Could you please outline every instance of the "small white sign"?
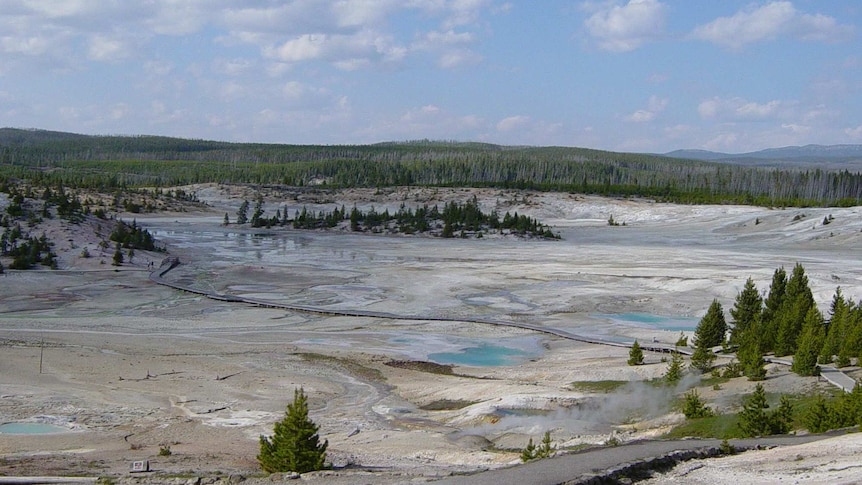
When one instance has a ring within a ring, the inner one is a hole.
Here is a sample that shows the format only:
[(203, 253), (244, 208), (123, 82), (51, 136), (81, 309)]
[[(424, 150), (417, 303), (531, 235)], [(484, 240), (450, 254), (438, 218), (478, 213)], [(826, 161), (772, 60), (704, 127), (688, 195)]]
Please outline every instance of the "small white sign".
[(143, 461), (135, 461), (131, 462), (130, 473), (149, 472), (149, 462), (145, 460)]

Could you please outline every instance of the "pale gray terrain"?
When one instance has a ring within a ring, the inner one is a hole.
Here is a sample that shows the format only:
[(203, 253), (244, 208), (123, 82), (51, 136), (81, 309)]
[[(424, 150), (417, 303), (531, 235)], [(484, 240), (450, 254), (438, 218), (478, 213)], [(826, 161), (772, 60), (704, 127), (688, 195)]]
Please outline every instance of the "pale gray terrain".
[[(329, 457), (339, 473), (381, 483), (433, 478), (518, 463), (518, 449), (550, 430), (558, 449), (604, 443), (612, 434), (622, 441), (659, 436), (684, 418), (670, 406), (674, 394), (636, 384), (665, 372), (659, 354), (647, 354), (647, 366), (627, 367), (627, 349), (569, 341), (534, 332), (475, 323), (326, 316), (216, 301), (156, 285), (148, 280), (147, 262), (159, 263), (165, 254), (140, 252), (116, 271), (83, 231), (79, 240), (59, 243), (62, 271), (11, 272), (1, 276), (0, 319), (0, 422), (50, 422), (70, 429), (66, 434), (0, 436), (0, 474), (124, 475), (131, 460), (149, 459), (156, 470), (169, 474), (257, 473), (258, 435), (268, 434), (299, 386), (310, 396), (312, 417), (329, 443)], [(775, 268), (803, 263), (820, 310), (826, 310), (837, 285), (854, 300), (862, 296), (861, 209), (772, 209), (736, 206), (687, 206), (560, 194), (454, 189), (404, 189), (379, 193), (356, 190), (314, 196), (324, 204), (266, 193), (267, 216), (282, 208), (326, 210), (339, 206), (396, 210), (401, 205), (431, 204), (477, 196), (483, 208), (529, 215), (553, 227), (563, 240), (547, 241), (494, 235), (464, 239), (357, 234), (344, 230), (306, 231), (278, 228), (256, 230), (221, 223), (226, 212), (232, 220), (241, 200), (254, 198), (252, 188), (192, 187), (211, 211), (137, 216), (137, 222), (150, 230), (183, 263), (165, 278), (215, 292), (331, 309), (359, 309), (390, 314), (454, 318), (484, 318), (531, 323), (609, 339), (675, 342), (683, 328), (688, 335), (714, 297), (728, 310), (748, 276), (765, 292)], [(482, 349), (496, 357), (507, 353), (510, 360), (489, 365), (468, 361), (453, 366), (453, 376), (430, 372), (431, 367), (392, 365), (393, 361), (446, 362), (466, 349)], [(700, 392), (719, 411), (734, 410), (753, 385), (742, 379)], [(826, 385), (813, 378), (798, 378), (779, 366), (769, 366), (768, 392), (808, 391)], [(634, 383), (609, 396), (580, 391), (574, 381), (629, 380)], [(76, 255), (88, 244), (95, 257), (84, 259)], [(693, 375), (676, 392), (698, 384)], [(609, 216), (625, 226), (608, 226)], [(158, 456), (166, 445), (173, 454)]]

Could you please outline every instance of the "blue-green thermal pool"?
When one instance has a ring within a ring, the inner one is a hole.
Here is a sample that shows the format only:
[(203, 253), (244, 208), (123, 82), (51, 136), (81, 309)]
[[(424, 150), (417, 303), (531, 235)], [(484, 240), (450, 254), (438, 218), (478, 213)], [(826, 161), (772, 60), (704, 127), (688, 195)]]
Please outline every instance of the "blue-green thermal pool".
[(643, 313), (624, 313), (620, 314), (599, 314), (594, 316), (607, 319), (617, 322), (658, 329), (658, 330), (679, 331), (694, 331), (699, 320), (698, 318), (690, 317), (675, 317), (658, 315)]
[(486, 344), (482, 344), (473, 347), (469, 347), (453, 352), (442, 352), (429, 354), (428, 359), (439, 364), (448, 364), (472, 366), (479, 366), (483, 367), (513, 365), (520, 363), (529, 358), (532, 354), (526, 351), (517, 349)]
[(43, 423), (16, 423), (8, 423), (0, 424), (0, 434), (43, 434), (69, 432), (69, 429), (64, 427)]

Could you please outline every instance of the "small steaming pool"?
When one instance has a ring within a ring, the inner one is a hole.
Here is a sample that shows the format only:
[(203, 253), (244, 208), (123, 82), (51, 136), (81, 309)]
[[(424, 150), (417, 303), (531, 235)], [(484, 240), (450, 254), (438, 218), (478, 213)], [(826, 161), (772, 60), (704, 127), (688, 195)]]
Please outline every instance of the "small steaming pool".
[(30, 435), (35, 434), (47, 434), (63, 433), (71, 431), (68, 428), (60, 426), (44, 423), (14, 422), (0, 424), (0, 434)]
[(621, 314), (596, 314), (595, 317), (601, 318), (624, 324), (650, 328), (659, 330), (678, 331), (694, 331), (699, 321), (699, 318), (687, 317), (678, 317), (666, 316), (643, 313), (623, 313)]
[(532, 353), (523, 350), (487, 344), (480, 344), (477, 346), (467, 347), (457, 351), (451, 352), (441, 352), (428, 354), (428, 359), (434, 363), (484, 367), (515, 365), (520, 363), (532, 357)]

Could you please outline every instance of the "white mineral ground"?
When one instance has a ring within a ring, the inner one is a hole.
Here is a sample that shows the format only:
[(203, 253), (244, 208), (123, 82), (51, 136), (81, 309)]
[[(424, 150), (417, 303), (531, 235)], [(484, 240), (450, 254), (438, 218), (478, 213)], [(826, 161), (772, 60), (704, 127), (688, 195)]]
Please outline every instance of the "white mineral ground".
[[(578, 343), (524, 330), (466, 323), (323, 316), (216, 301), (156, 285), (147, 279), (150, 260), (158, 264), (165, 254), (140, 251), (119, 269), (110, 265), (113, 250), (100, 251), (98, 231), (107, 236), (107, 223), (72, 226), (52, 219), (41, 228), (56, 244), (61, 271), (7, 271), (0, 279), (0, 422), (46, 422), (68, 427), (66, 434), (0, 435), (0, 475), (126, 475), (132, 460), (146, 460), (163, 475), (260, 474), (256, 461), (259, 434), (269, 434), (298, 386), (310, 397), (311, 416), (329, 442), (328, 457), (339, 472), (317, 477), (330, 483), (399, 483), (518, 463), (518, 449), (549, 430), (558, 448), (605, 442), (613, 432), (621, 441), (659, 436), (684, 418), (668, 405), (673, 396), (636, 382), (664, 374), (661, 355), (647, 353), (645, 366), (629, 367), (627, 349)], [(554, 227), (562, 241), (540, 241), (487, 235), (480, 239), (448, 239), (275, 229), (258, 231), (221, 225), (225, 212), (233, 219), (242, 198), (254, 200), (252, 189), (207, 185), (188, 188), (210, 207), (184, 213), (135, 215), (182, 263), (167, 279), (221, 292), (321, 307), (447, 317), (483, 317), (532, 323), (608, 338), (674, 343), (681, 332), (675, 327), (614, 321), (602, 315), (632, 313), (680, 318), (692, 327), (716, 297), (728, 311), (749, 275), (764, 292), (776, 267), (803, 264), (819, 307), (825, 312), (838, 285), (849, 298), (862, 299), (861, 208), (772, 209), (736, 206), (687, 206), (566, 194), (457, 189), (350, 190), (301, 200), (266, 194), (267, 217), (282, 207), (330, 210), (340, 204), (380, 210), (478, 197), (483, 209), (524, 213)], [(862, 437), (855, 434), (809, 444), (683, 464), (659, 480), (692, 483), (850, 482), (862, 480), (857, 458)], [(386, 365), (391, 361), (431, 361), (430, 354), (492, 344), (524, 352), (523, 359), (501, 366), (455, 365), (452, 375)], [(720, 411), (734, 411), (753, 384), (737, 378), (716, 389), (704, 386), (699, 393)], [(804, 392), (828, 386), (814, 378), (801, 378), (769, 365), (767, 392)], [(629, 380), (633, 383), (610, 395), (595, 395), (571, 385), (576, 381)], [(422, 410), (429, 405), (462, 402), (458, 409)], [(609, 216), (626, 226), (609, 227)], [(92, 257), (79, 256), (86, 246)]]

